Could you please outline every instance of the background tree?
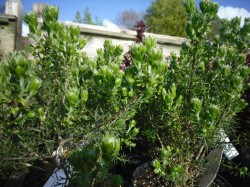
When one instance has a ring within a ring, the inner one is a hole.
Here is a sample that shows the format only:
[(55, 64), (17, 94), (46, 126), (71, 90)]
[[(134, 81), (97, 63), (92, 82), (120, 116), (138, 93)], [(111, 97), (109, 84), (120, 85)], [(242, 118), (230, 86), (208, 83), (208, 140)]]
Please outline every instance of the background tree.
[(87, 24), (96, 25), (102, 25), (102, 21), (97, 18), (99, 17), (95, 16), (95, 21), (92, 20), (92, 14), (90, 12), (88, 7), (86, 8), (85, 9), (83, 15), (83, 19), (80, 12), (81, 11), (77, 11), (76, 13), (74, 22)]
[(215, 36), (220, 34), (220, 29), (222, 25), (222, 19), (220, 19), (217, 15), (216, 18), (212, 21), (211, 26), (211, 32), (207, 35), (207, 39), (211, 41), (213, 41)]
[(85, 8), (84, 12), (83, 23), (88, 24), (94, 24), (92, 20), (92, 16), (90, 12), (88, 7), (86, 8)]
[(76, 13), (74, 22), (80, 23), (84, 22), (82, 20), (80, 11), (77, 11)]
[(180, 36), (185, 37), (186, 35), (185, 31), (186, 19), (186, 14), (184, 6), (182, 0), (155, 0), (147, 10), (146, 13), (145, 18), (145, 22), (148, 27), (148, 31), (151, 32), (159, 34), (165, 34), (175, 36)]
[(139, 21), (143, 21), (144, 13), (145, 12), (137, 12), (131, 9), (130, 10), (126, 10), (122, 12), (119, 14), (118, 15), (116, 19), (117, 24), (121, 27), (127, 29), (134, 30), (136, 29), (135, 26)]

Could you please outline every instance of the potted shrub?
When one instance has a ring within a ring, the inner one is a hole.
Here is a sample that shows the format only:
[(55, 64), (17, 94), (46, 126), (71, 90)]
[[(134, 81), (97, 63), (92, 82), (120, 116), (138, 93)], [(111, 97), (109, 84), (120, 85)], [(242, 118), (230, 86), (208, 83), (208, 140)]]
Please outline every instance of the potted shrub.
[(161, 89), (161, 93), (151, 98), (149, 103), (144, 103), (136, 115), (136, 120), (142, 136), (146, 139), (154, 142), (152, 152), (157, 154), (153, 160), (154, 172), (162, 176), (166, 186), (192, 186), (197, 185), (204, 170), (206, 159), (209, 152), (218, 147), (220, 148), (222, 144), (219, 132), (223, 129), (231, 136), (235, 128), (236, 114), (247, 105), (241, 96), (246, 87), (250, 68), (246, 66), (246, 53), (249, 46), (249, 19), (245, 19), (245, 24), (241, 27), (239, 18), (235, 18), (231, 20), (223, 20), (220, 35), (215, 37), (212, 41), (208, 41), (207, 37), (211, 28), (211, 24), (215, 17), (218, 10), (218, 4), (206, 0), (200, 2), (200, 10), (197, 9), (194, 1), (186, 1), (185, 5), (188, 16), (186, 31), (191, 43), (183, 44), (180, 53), (180, 57), (173, 54), (170, 57), (167, 75), (164, 86)]
[(124, 182), (121, 175), (113, 170), (117, 164), (128, 162), (129, 153), (135, 153), (149, 162), (148, 165), (165, 186), (192, 186), (197, 185), (203, 173), (209, 151), (221, 147), (219, 132), (223, 129), (229, 136), (234, 130), (236, 114), (246, 106), (245, 101), (240, 97), (246, 88), (249, 73), (249, 69), (245, 64), (245, 54), (249, 46), (249, 36), (250, 28), (249, 19), (245, 19), (245, 24), (240, 28), (240, 19), (224, 20), (220, 32), (220, 36), (216, 36), (212, 42), (207, 40), (212, 21), (215, 17), (218, 10), (218, 4), (207, 0), (200, 1), (200, 12), (196, 7), (194, 1), (189, 0), (185, 3), (188, 19), (186, 31), (190, 39), (190, 43), (183, 43), (179, 56), (172, 54), (167, 60), (157, 46), (156, 40), (151, 37), (144, 39), (141, 43), (133, 45), (129, 53), (131, 61), (124, 67), (122, 55), (123, 51), (121, 46), (114, 46), (110, 40), (105, 41), (103, 48), (98, 50), (96, 58), (90, 59), (84, 52), (85, 39), (80, 36), (80, 29), (66, 26), (58, 22), (58, 9), (54, 7), (46, 7), (43, 17), (44, 22), (39, 24), (35, 13), (26, 14), (25, 19), (29, 26), (30, 32), (29, 37), (35, 41), (28, 48), (33, 57), (30, 61), (24, 52), (15, 52), (9, 55), (8, 60), (0, 65), (0, 92), (1, 112), (0, 117), (3, 125), (0, 130), (1, 142), (4, 148), (0, 152), (2, 168), (13, 168), (17, 169), (26, 166), (32, 167), (35, 160), (44, 160), (53, 158), (52, 154), (57, 148), (57, 155), (58, 167), (64, 171), (66, 179), (65, 183), (69, 185), (84, 186), (120, 186)]
[[(46, 7), (43, 17), (44, 23), (38, 23), (36, 13), (27, 14), (24, 19), (29, 26), (30, 32), (29, 36), (33, 41), (29, 48), (29, 53), (33, 56), (31, 61), (24, 52), (15, 52), (9, 55), (6, 62), (1, 63), (1, 120), (3, 124), (1, 131), (1, 142), (4, 147), (1, 151), (1, 168), (18, 170), (23, 167), (34, 167), (33, 163), (37, 160), (48, 160), (53, 158), (52, 154), (57, 148), (57, 157), (60, 161), (59, 166), (65, 173), (67, 179), (66, 183), (90, 186), (104, 184), (108, 186), (112, 185), (116, 186), (121, 183), (121, 177), (110, 172), (111, 168), (118, 162), (126, 160), (120, 152), (121, 146), (134, 147), (133, 140), (139, 131), (133, 118), (140, 105), (151, 97), (156, 90), (156, 83), (144, 80), (149, 72), (147, 65), (140, 61), (137, 65), (120, 71), (123, 50), (121, 46), (114, 46), (110, 40), (105, 41), (103, 48), (97, 51), (96, 59), (90, 59), (82, 50), (86, 42), (80, 35), (80, 29), (66, 26), (58, 22), (58, 7)], [(163, 61), (157, 64), (158, 68), (150, 71), (157, 75), (157, 84), (163, 82), (163, 75), (167, 68), (167, 64)], [(148, 47), (148, 51), (154, 48), (157, 43), (151, 38), (144, 42)], [(150, 58), (157, 59), (163, 58), (161, 52), (154, 50)], [(144, 49), (142, 45), (137, 53), (145, 53)], [(68, 161), (72, 165), (73, 171), (67, 166)]]

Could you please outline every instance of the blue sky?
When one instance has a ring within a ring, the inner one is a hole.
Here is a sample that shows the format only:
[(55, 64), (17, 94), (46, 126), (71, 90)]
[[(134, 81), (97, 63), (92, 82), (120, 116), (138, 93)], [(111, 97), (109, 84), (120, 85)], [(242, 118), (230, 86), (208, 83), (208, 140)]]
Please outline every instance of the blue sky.
[[(149, 7), (153, 0), (22, 0), (24, 7), (25, 12), (31, 11), (33, 3), (39, 2), (42, 3), (46, 3), (55, 5), (59, 6), (60, 12), (59, 19), (62, 21), (73, 21), (75, 16), (76, 11), (78, 10), (82, 13), (85, 8), (88, 7), (93, 17), (96, 16), (102, 20), (107, 19), (112, 22), (115, 22), (118, 14), (122, 11), (132, 9), (138, 11), (145, 11)], [(250, 15), (250, 0), (216, 0), (220, 5), (224, 7), (229, 7), (241, 9), (245, 9)], [(232, 14), (232, 10), (228, 10), (225, 14)], [(196, 0), (197, 3), (201, 0)]]
[[(22, 0), (24, 8), (24, 12), (31, 12), (33, 3), (47, 3), (47, 4), (59, 6), (59, 21), (72, 21), (75, 19), (75, 15), (78, 10), (83, 14), (84, 8), (88, 7), (91, 14), (92, 14), (93, 20), (96, 15), (98, 19), (103, 21), (103, 26), (114, 28), (119, 28), (116, 24), (117, 16), (123, 11), (132, 9), (138, 12), (145, 11), (151, 4), (155, 0)], [(237, 16), (242, 18), (242, 25), (244, 17), (250, 17), (250, 0), (213, 0), (220, 4), (220, 8), (218, 12), (219, 17), (226, 18), (230, 19)], [(25, 30), (24, 33), (27, 33), (27, 26), (24, 25), (23, 29)], [(0, 0), (0, 4), (4, 4), (5, 0)], [(201, 1), (200, 0), (196, 0), (197, 4)]]
[(72, 21), (74, 20), (76, 11), (79, 10), (82, 14), (85, 8), (88, 7), (94, 19), (95, 16), (102, 20), (107, 19), (113, 22), (115, 22), (117, 16), (121, 11), (132, 9), (138, 11), (145, 11), (150, 5), (152, 1), (153, 0), (70, 0), (35, 0), (37, 1), (31, 0), (23, 0), (24, 8), (25, 6), (25, 11), (30, 11), (34, 2), (38, 2), (52, 4), (59, 6), (60, 12), (59, 19), (62, 21)]

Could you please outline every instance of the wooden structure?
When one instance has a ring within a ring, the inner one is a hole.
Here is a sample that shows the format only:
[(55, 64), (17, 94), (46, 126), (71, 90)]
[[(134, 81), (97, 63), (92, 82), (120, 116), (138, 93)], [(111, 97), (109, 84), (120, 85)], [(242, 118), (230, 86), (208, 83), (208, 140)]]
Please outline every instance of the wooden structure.
[(16, 38), (17, 26), (16, 17), (11, 15), (0, 15), (0, 60), (4, 59), (4, 57), (9, 53), (7, 52), (14, 51), (16, 48)]
[(23, 9), (23, 8), (22, 4), (20, 0), (7, 0), (5, 6), (5, 14), (0, 14), (0, 60), (4, 59), (9, 52), (20, 49), (21, 36), (22, 30)]

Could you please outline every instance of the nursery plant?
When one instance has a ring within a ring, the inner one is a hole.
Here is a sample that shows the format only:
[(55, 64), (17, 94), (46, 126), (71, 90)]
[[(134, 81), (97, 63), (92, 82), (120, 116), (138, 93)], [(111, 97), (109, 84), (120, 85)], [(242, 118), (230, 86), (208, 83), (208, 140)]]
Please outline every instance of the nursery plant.
[(246, 102), (241, 97), (243, 92), (247, 87), (247, 82), (249, 74), (249, 67), (246, 66), (246, 54), (249, 44), (250, 18), (245, 19), (245, 24), (241, 26), (240, 18), (235, 18), (231, 20), (223, 20), (220, 30), (220, 35), (216, 35), (212, 43), (206, 40), (210, 30), (212, 21), (216, 18), (216, 14), (219, 8), (218, 4), (208, 0), (200, 1), (200, 12), (196, 7), (194, 1), (186, 1), (185, 5), (188, 17), (186, 32), (190, 40), (190, 43), (183, 43), (179, 57), (174, 54), (170, 56), (167, 81), (163, 88), (160, 96), (152, 98), (151, 102), (141, 107), (143, 113), (145, 108), (149, 110), (145, 117), (139, 112), (138, 118), (144, 120), (141, 130), (146, 137), (159, 142), (159, 154), (153, 162), (154, 172), (162, 176), (167, 186), (192, 186), (197, 185), (197, 181), (202, 175), (207, 154), (212, 150), (219, 147), (223, 144), (219, 135), (220, 130), (224, 129), (228, 135), (232, 135), (236, 126), (236, 114), (246, 106)]
[[(245, 65), (246, 59), (246, 52), (249, 47), (250, 19), (246, 19), (244, 25), (240, 26), (240, 19), (223, 20), (220, 35), (216, 36), (212, 42), (206, 40), (211, 27), (211, 22), (215, 19), (219, 4), (206, 0), (200, 1), (200, 10), (197, 9), (194, 0), (187, 0), (185, 4), (188, 19), (186, 29), (187, 34), (190, 39), (188, 43), (183, 43), (179, 54), (173, 54), (166, 59), (154, 38), (150, 37), (143, 39), (141, 43), (131, 45), (129, 63), (124, 67), (123, 47), (113, 45), (111, 40), (106, 40), (101, 48), (97, 50), (97, 56), (93, 59), (88, 57), (84, 50), (86, 41), (81, 35), (79, 27), (70, 27), (58, 22), (58, 7), (46, 6), (43, 16), (43, 23), (38, 22), (36, 13), (28, 13), (24, 19), (29, 26), (30, 32), (29, 37), (32, 41), (28, 49), (29, 53), (21, 52), (16, 52), (9, 54), (8, 59), (0, 64), (0, 137), (1, 141), (0, 162), (0, 167), (7, 170), (33, 166), (35, 160), (44, 160), (53, 158), (52, 154), (56, 149), (56, 154), (58, 167), (64, 170), (69, 185), (83, 186), (120, 186), (123, 182), (123, 177), (111, 171), (118, 163), (129, 162), (127, 151), (134, 152), (151, 161), (155, 172), (166, 186), (194, 186), (203, 174), (207, 156), (209, 152), (221, 144), (219, 134), (221, 128), (229, 135), (233, 134), (236, 123), (235, 115), (247, 105), (241, 96), (246, 87), (250, 68)], [(140, 152), (137, 145), (142, 145), (147, 148)], [(150, 141), (150, 146), (145, 146)]]
[[(120, 176), (111, 174), (109, 170), (117, 161), (126, 160), (119, 153), (122, 147), (134, 147), (133, 141), (139, 130), (133, 118), (140, 105), (151, 97), (156, 90), (157, 84), (163, 83), (163, 77), (168, 65), (163, 61), (157, 63), (156, 69), (151, 69), (150, 65), (138, 60), (134, 65), (124, 70), (120, 70), (123, 49), (120, 45), (114, 46), (110, 40), (105, 41), (103, 48), (98, 50), (96, 59), (90, 59), (82, 50), (86, 43), (85, 39), (81, 37), (79, 28), (68, 27), (57, 21), (59, 8), (47, 6), (43, 15), (43, 23), (39, 23), (36, 13), (27, 14), (24, 19), (29, 26), (30, 32), (29, 36), (32, 41), (29, 47), (29, 54), (33, 56), (29, 59), (24, 52), (15, 52), (9, 55), (6, 62), (1, 63), (1, 132), (1, 168), (19, 168), (32, 166), (33, 161), (53, 158), (52, 153), (57, 149), (57, 155), (60, 159), (59, 167), (65, 170), (68, 180), (73, 184), (77, 183), (82, 186), (94, 186), (100, 184), (117, 186), (122, 182)], [(150, 57), (158, 61), (163, 58), (162, 53), (154, 49), (156, 42), (153, 38), (150, 38), (138, 47), (137, 53), (146, 55), (150, 53)], [(73, 166), (73, 172), (67, 165), (68, 161)]]

